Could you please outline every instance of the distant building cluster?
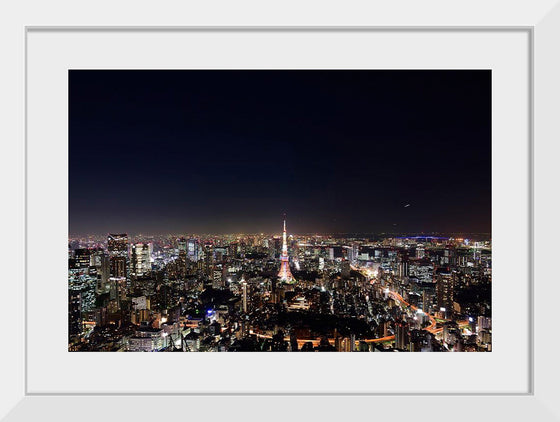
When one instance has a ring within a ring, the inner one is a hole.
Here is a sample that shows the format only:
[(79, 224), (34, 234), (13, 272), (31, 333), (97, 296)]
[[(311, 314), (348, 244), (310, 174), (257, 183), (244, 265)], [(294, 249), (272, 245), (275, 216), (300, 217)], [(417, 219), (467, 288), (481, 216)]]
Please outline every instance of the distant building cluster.
[(89, 236), (69, 239), (68, 262), (68, 347), (70, 351), (199, 352), (272, 351), (407, 352), (480, 352), (492, 350), (491, 288), (491, 241), (481, 235), (460, 236), (330, 235), (289, 235), (284, 221), (283, 235), (273, 236), (263, 234), (132, 236), (125, 233), (113, 233), (103, 237)]

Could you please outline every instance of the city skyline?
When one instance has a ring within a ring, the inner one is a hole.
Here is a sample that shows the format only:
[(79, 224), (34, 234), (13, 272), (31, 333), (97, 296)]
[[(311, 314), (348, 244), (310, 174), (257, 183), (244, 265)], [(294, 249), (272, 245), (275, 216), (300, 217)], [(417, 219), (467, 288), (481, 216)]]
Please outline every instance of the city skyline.
[(162, 237), (146, 242), (132, 239), (125, 233), (110, 233), (102, 244), (89, 239), (69, 239), (68, 252), (68, 351), (180, 352), (492, 352), (491, 289), (491, 241), (429, 236), (386, 238), (382, 240), (288, 235), (284, 216), (282, 237), (265, 235), (219, 236), (209, 238)]
[[(295, 232), (290, 230), (289, 236), (293, 235), (312, 236), (341, 236), (346, 235), (358, 237), (410, 237), (414, 236), (421, 237), (435, 237), (439, 236), (451, 238), (456, 237), (469, 237), (470, 234), (472, 238), (491, 239), (491, 232), (426, 232), (395, 231), (389, 232), (310, 232)], [(270, 231), (251, 232), (247, 231), (229, 232), (189, 232), (185, 231), (181, 232), (127, 232), (128, 235), (134, 238), (166, 237), (191, 236), (199, 237), (210, 236), (236, 236), (255, 235), (282, 236), (282, 230)], [(69, 238), (86, 238), (90, 237), (99, 238), (103, 238), (112, 233), (120, 231), (118, 230), (113, 230), (109, 232), (91, 233), (69, 233)]]
[(289, 215), (291, 233), (487, 233), (491, 232), (490, 71), (81, 71), (69, 71), (69, 161), (69, 231), (71, 235), (106, 234), (112, 232), (153, 234), (174, 233), (276, 233), (277, 221), (284, 211)]

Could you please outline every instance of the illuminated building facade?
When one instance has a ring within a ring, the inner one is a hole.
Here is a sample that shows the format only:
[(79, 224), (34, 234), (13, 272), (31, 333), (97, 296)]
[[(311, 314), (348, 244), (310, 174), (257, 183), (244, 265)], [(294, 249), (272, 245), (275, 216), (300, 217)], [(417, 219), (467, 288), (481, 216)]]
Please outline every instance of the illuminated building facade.
[(444, 267), (436, 269), (436, 286), (437, 306), (440, 308), (445, 308), (449, 312), (453, 309), (455, 280), (454, 274), (450, 271), (448, 267)]
[(145, 325), (136, 330), (134, 335), (129, 340), (128, 350), (132, 352), (152, 352), (162, 350), (164, 347), (164, 333), (162, 329)]
[(151, 271), (151, 265), (152, 245), (148, 243), (136, 243), (131, 246), (131, 265), (132, 275), (139, 276), (143, 275)]
[(80, 291), (72, 290), (68, 290), (68, 332), (69, 338), (80, 335), (82, 331), (82, 325), (81, 314), (82, 308), (81, 295)]
[(128, 234), (109, 234), (107, 237), (107, 248), (110, 256), (112, 257), (119, 256), (123, 257), (127, 257), (128, 253)]
[(111, 277), (126, 277), (127, 273), (128, 247), (128, 234), (109, 234), (107, 238), (107, 247), (110, 259), (110, 273)]
[(192, 261), (198, 261), (198, 247), (197, 240), (193, 238), (187, 240), (187, 254), (188, 258)]
[(248, 309), (247, 302), (247, 285), (246, 281), (242, 278), (241, 285), (242, 283), (242, 301), (243, 313), (245, 313), (246, 314)]
[(120, 256), (110, 257), (110, 275), (113, 277), (119, 277), (126, 278), (127, 272), (127, 258)]

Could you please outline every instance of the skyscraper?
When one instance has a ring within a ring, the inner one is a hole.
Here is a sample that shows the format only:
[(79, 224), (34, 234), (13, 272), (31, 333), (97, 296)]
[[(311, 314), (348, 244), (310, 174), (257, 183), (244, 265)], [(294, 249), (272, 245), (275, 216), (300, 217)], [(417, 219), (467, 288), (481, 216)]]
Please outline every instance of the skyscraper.
[(408, 343), (408, 333), (407, 326), (404, 322), (399, 322), (395, 324), (395, 348), (402, 350), (406, 350)]
[(192, 261), (198, 261), (198, 244), (197, 239), (191, 238), (187, 240), (187, 257)]
[(77, 249), (74, 251), (74, 255), (75, 261), (74, 260), (75, 268), (81, 268), (85, 269), (89, 267), (91, 258), (90, 259), (91, 253), (92, 252), (88, 249)]
[(438, 308), (445, 308), (447, 312), (451, 312), (453, 308), (454, 295), (454, 291), (455, 277), (452, 271), (450, 271), (449, 267), (439, 267), (435, 272), (435, 273), (437, 304)]
[(139, 276), (143, 275), (151, 271), (151, 261), (152, 245), (148, 243), (136, 243), (131, 246), (131, 263), (132, 275)]
[(128, 238), (127, 234), (109, 234), (107, 238), (107, 247), (110, 259), (110, 275), (113, 277), (126, 277), (127, 270), (128, 248)]
[(181, 277), (185, 277), (187, 270), (187, 242), (185, 238), (181, 238), (177, 240), (178, 252), (178, 273)]
[(127, 258), (120, 256), (115, 256), (110, 258), (110, 275), (113, 277), (119, 277), (126, 278), (127, 272)]
[(99, 255), (99, 263), (97, 271), (98, 275), (98, 288), (99, 292), (106, 292), (108, 285), (109, 287), (110, 267), (110, 261), (108, 256), (104, 253)]
[(242, 286), (242, 301), (243, 313), (247, 314), (247, 308), (248, 310), (247, 303), (247, 283), (243, 277), (242, 278), (241, 282)]
[(81, 317), (82, 305), (81, 294), (79, 290), (68, 290), (68, 333), (69, 339), (78, 336), (82, 333), (82, 322)]
[(408, 254), (404, 253), (403, 254), (399, 254), (397, 259), (398, 267), (397, 265), (398, 271), (398, 275), (400, 279), (403, 279), (409, 276), (409, 263)]
[(204, 245), (204, 271), (206, 275), (208, 278), (212, 278), (214, 269), (214, 249), (212, 244), (208, 243)]
[(110, 257), (117, 256), (127, 257), (128, 247), (128, 238), (127, 234), (108, 234), (107, 239), (107, 247)]
[(287, 243), (286, 222), (284, 218), (284, 224), (282, 242), (281, 267), (278, 276), (281, 281), (288, 283), (292, 283), (295, 281), (291, 273), (289, 265), (289, 261)]
[(355, 243), (350, 246), (346, 246), (347, 252), (347, 260), (349, 261), (351, 265), (355, 265), (357, 263), (359, 247), (358, 249), (358, 247)]

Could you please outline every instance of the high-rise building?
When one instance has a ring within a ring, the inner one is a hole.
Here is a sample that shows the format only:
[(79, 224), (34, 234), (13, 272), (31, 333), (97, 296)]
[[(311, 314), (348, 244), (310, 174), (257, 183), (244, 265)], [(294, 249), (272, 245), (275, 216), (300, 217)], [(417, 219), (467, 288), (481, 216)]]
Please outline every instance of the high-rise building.
[(282, 245), (281, 266), (280, 270), (278, 274), (279, 279), (287, 283), (291, 283), (295, 282), (290, 270), (289, 263), (288, 251), (287, 242), (286, 221), (284, 218), (284, 224), (282, 241), (283, 241)]
[(229, 257), (234, 259), (238, 257), (238, 242), (231, 242), (228, 246), (228, 255)]
[(220, 289), (224, 287), (225, 286), (222, 267), (220, 269), (221, 264), (219, 265), (214, 267), (212, 278), (212, 287), (215, 289)]
[(406, 349), (408, 345), (408, 329), (407, 324), (400, 322), (396, 324), (395, 329), (395, 348), (402, 350)]
[(110, 270), (110, 261), (108, 255), (103, 253), (99, 257), (99, 266), (97, 271), (98, 281), (98, 292), (106, 292), (109, 286)]
[(89, 267), (90, 266), (91, 254), (89, 249), (76, 249), (74, 252), (74, 264), (75, 268), (79, 268), (84, 269)]
[(242, 287), (242, 300), (243, 312), (246, 313), (247, 313), (248, 308), (247, 303), (247, 282), (246, 282), (243, 277), (241, 281)]
[(439, 267), (435, 272), (436, 291), (437, 303), (438, 308), (445, 308), (447, 312), (451, 312), (453, 308), (454, 296), (455, 281), (455, 277), (452, 271), (450, 271), (449, 267)]
[(272, 242), (273, 248), (272, 246), (274, 256), (275, 258), (279, 258), (281, 256), (282, 250), (282, 238), (277, 236), (274, 236), (272, 240)]
[(357, 263), (358, 255), (358, 245), (356, 244), (352, 244), (351, 246), (347, 247), (347, 258), (350, 263), (350, 264), (354, 265)]
[(187, 240), (184, 238), (182, 237), (177, 240), (177, 244), (178, 252), (184, 251), (186, 254), (187, 250)]
[(151, 268), (152, 244), (148, 243), (138, 243), (131, 245), (131, 271), (132, 275), (137, 276), (141, 276), (150, 272)]
[(127, 234), (109, 234), (107, 238), (107, 247), (110, 257), (116, 256), (120, 256), (127, 257), (128, 255), (128, 238)]
[(442, 264), (445, 265), (456, 265), (457, 255), (455, 247), (452, 245), (446, 245), (445, 249), (443, 251), (443, 255), (441, 259)]
[(110, 289), (110, 299), (113, 300), (119, 300), (117, 301), (125, 300), (127, 295), (127, 279), (124, 277), (109, 277)]
[(110, 273), (111, 277), (119, 277), (126, 278), (127, 272), (127, 258), (120, 256), (110, 257)]
[(186, 251), (180, 250), (179, 249), (179, 253), (177, 261), (178, 263), (178, 273), (181, 277), (185, 277), (188, 271), (187, 258)]
[(221, 283), (222, 288), (227, 288), (228, 286), (228, 267), (226, 263), (223, 263), (222, 265), (221, 278), (222, 278)]
[(491, 318), (482, 316), (479, 316), (477, 320), (477, 329), (478, 331), (483, 330), (491, 330), (492, 328), (492, 322)]
[(188, 271), (187, 260), (187, 255), (188, 245), (187, 247), (188, 242), (185, 238), (181, 237), (181, 238), (177, 240), (178, 256), (178, 273), (180, 277), (185, 277)]
[(204, 271), (208, 278), (212, 278), (213, 277), (214, 265), (214, 256), (213, 245), (211, 244), (206, 244), (204, 247)]
[(107, 238), (107, 245), (110, 261), (110, 273), (111, 277), (127, 277), (128, 242), (128, 238), (127, 234), (109, 234)]
[(401, 253), (403, 254), (399, 254), (397, 260), (398, 264), (397, 269), (398, 267), (398, 277), (402, 279), (403, 279), (409, 276), (409, 261), (408, 254), (406, 253)]
[(199, 257), (198, 256), (198, 249), (197, 240), (193, 238), (191, 238), (187, 240), (187, 256), (189, 260), (194, 261), (198, 261)]
[(73, 290), (69, 289), (68, 294), (68, 334), (69, 338), (79, 336), (82, 332), (82, 324), (81, 313), (82, 309), (81, 298), (81, 292), (78, 290)]

